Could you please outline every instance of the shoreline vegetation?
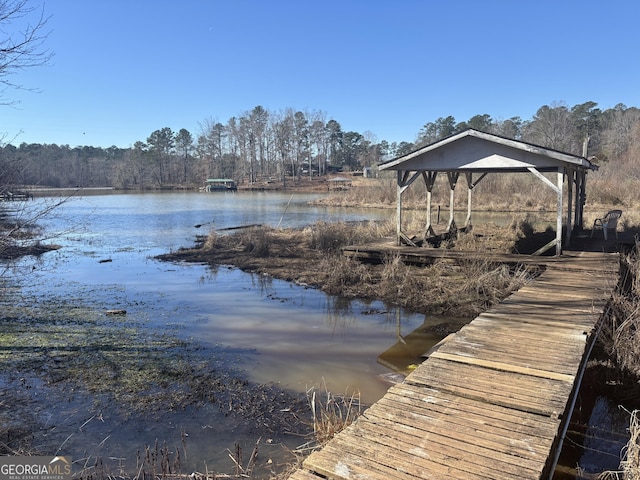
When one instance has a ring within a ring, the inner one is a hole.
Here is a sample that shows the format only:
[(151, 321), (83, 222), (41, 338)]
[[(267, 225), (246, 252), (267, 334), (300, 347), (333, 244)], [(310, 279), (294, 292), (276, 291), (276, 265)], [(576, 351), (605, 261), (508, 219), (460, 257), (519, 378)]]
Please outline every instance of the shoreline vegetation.
[[(206, 263), (213, 266), (228, 265), (247, 271), (274, 277), (349, 298), (376, 299), (416, 312), (453, 315), (471, 319), (536, 276), (537, 269), (500, 265), (487, 258), (455, 265), (443, 261), (426, 266), (406, 265), (396, 256), (389, 256), (378, 264), (363, 264), (343, 256), (341, 250), (344, 246), (361, 244), (390, 237), (395, 233), (395, 222), (318, 223), (303, 228), (289, 229), (256, 226), (222, 233), (213, 230), (197, 237), (196, 245), (156, 257), (161, 261)], [(274, 428), (305, 429), (316, 436), (305, 447), (305, 454), (357, 417), (359, 402), (326, 393), (324, 407), (314, 392), (301, 399), (268, 386), (253, 386), (232, 375), (217, 383), (219, 391), (204, 391), (194, 382), (182, 381), (191, 377), (216, 382), (216, 366), (198, 363), (197, 371), (193, 370), (194, 351), (164, 335), (142, 353), (149, 356), (153, 369), (135, 373), (139, 361), (114, 367), (117, 360), (100, 349), (104, 338), (119, 339), (117, 321), (94, 318), (88, 310), (77, 318), (68, 316), (69, 306), (44, 304), (39, 306), (16, 306), (14, 313), (2, 315), (2, 324), (27, 326), (66, 325), (83, 332), (89, 343), (82, 341), (88, 355), (81, 359), (70, 349), (62, 349), (63, 336), (48, 336), (54, 343), (43, 345), (41, 356), (17, 359), (4, 356), (0, 360), (28, 382), (38, 382), (42, 379), (54, 386), (70, 385), (106, 402), (113, 402), (119, 387), (126, 398), (133, 399), (141, 392), (154, 390), (153, 409), (159, 412), (170, 408), (183, 408), (186, 402), (192, 405), (233, 397), (231, 402), (244, 410), (237, 412), (247, 422), (266, 420)], [(598, 354), (590, 362), (599, 389), (610, 391), (630, 409), (638, 409), (640, 366), (639, 318), (640, 266), (637, 248), (622, 255), (628, 275), (613, 301), (613, 314), (603, 329)], [(510, 207), (515, 219), (507, 226), (482, 225), (447, 242), (443, 247), (462, 250), (511, 252), (517, 244), (521, 250), (535, 232), (532, 214), (522, 212), (528, 209), (539, 214), (554, 210), (553, 200), (540, 195), (535, 204), (524, 201), (525, 208)], [(370, 182), (364, 179), (349, 190), (325, 196), (317, 202), (326, 205), (390, 208), (395, 202), (395, 184), (387, 180)], [(28, 437), (33, 433), (1, 426), (2, 451), (9, 454), (29, 452), (29, 445), (8, 441)], [(419, 231), (425, 225), (420, 206), (423, 200), (419, 192), (405, 204), (415, 207), (407, 230)], [(240, 447), (234, 452), (228, 452), (238, 476), (258, 475), (251, 460), (243, 465)], [(20, 345), (33, 341), (22, 332), (3, 334), (3, 344)], [(112, 475), (98, 469), (97, 465), (82, 472), (78, 478), (106, 478)], [(490, 204), (486, 197), (477, 205), (480, 211), (502, 211), (505, 206)], [(179, 354), (178, 365), (168, 366), (159, 352)], [(156, 445), (156, 454), (147, 446), (150, 457), (174, 461)], [(103, 374), (88, 378), (86, 361), (100, 368)], [(266, 398), (279, 408), (263, 411), (258, 407)], [(159, 463), (146, 466), (156, 475), (166, 474)], [(449, 324), (441, 335), (456, 332), (463, 324)], [(626, 210), (624, 228), (634, 223), (632, 211)], [(623, 466), (637, 472), (638, 463), (631, 458)], [(251, 401), (241, 400), (247, 391), (253, 391)], [(592, 207), (589, 213), (597, 216), (602, 212)], [(205, 478), (225, 478), (208, 472)], [(134, 338), (142, 334), (134, 325)], [(293, 417), (297, 418), (295, 426), (289, 423)], [(462, 211), (467, 205), (456, 205)], [(139, 405), (143, 409), (152, 405)]]
[[(328, 294), (350, 298), (377, 300), (415, 312), (427, 314), (445, 314), (461, 317), (473, 317), (523, 285), (537, 274), (536, 268), (522, 266), (508, 267), (491, 261), (489, 257), (463, 262), (457, 265), (442, 261), (420, 267), (404, 264), (398, 255), (389, 255), (379, 264), (365, 264), (344, 256), (341, 249), (346, 246), (362, 244), (390, 237), (395, 228), (393, 222), (371, 222), (333, 223), (319, 222), (303, 228), (282, 229), (263, 226), (251, 226), (226, 235), (215, 231), (198, 237), (196, 245), (158, 256), (159, 260), (205, 263), (213, 266), (228, 265), (244, 270), (319, 289)], [(481, 233), (476, 232), (449, 243), (450, 248), (465, 249), (473, 244), (474, 250), (483, 249), (477, 243), (491, 244), (494, 251), (507, 251), (507, 245), (512, 245), (524, 237), (531, 227), (525, 222), (515, 222), (506, 228), (492, 225)]]
[[(162, 260), (206, 263), (212, 265), (231, 265), (246, 271), (259, 273), (323, 290), (328, 294), (379, 300), (421, 313), (463, 315), (470, 319), (519, 288), (539, 273), (521, 266), (508, 268), (490, 261), (488, 254), (485, 260), (465, 262), (455, 266), (443, 261), (429, 266), (406, 265), (397, 257), (389, 256), (379, 264), (363, 264), (343, 256), (340, 248), (393, 236), (395, 224), (370, 222), (347, 224), (320, 222), (302, 229), (277, 229), (255, 226), (228, 234), (213, 231), (199, 237), (195, 246), (160, 256)], [(612, 314), (603, 320), (604, 324), (596, 351), (590, 361), (587, 375), (595, 384), (585, 387), (616, 399), (630, 413), (630, 439), (618, 472), (603, 472), (600, 478), (635, 478), (640, 468), (637, 451), (638, 427), (637, 410), (640, 406), (640, 343), (637, 337), (640, 326), (640, 261), (637, 246), (620, 254), (626, 274), (612, 300)], [(462, 234), (446, 243), (445, 248), (479, 251), (513, 253), (515, 245), (524, 245), (537, 234), (528, 214), (519, 213), (508, 226), (490, 225), (475, 227), (470, 234)], [(450, 325), (450, 334), (456, 331), (463, 325)], [(420, 222), (407, 228), (418, 230), (424, 224)], [(333, 203), (330, 196), (321, 203)], [(635, 212), (628, 212), (630, 218), (635, 218)], [(623, 228), (629, 227), (629, 218)]]

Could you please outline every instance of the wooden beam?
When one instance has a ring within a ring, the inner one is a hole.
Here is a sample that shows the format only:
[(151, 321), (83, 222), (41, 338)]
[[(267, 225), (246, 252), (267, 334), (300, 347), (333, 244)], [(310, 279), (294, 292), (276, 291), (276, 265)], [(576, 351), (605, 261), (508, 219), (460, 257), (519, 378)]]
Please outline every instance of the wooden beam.
[(555, 238), (554, 239), (549, 242), (549, 243), (545, 245), (535, 252), (530, 255), (534, 256), (538, 256), (545, 252), (551, 248), (557, 245), (558, 240), (559, 239)]
[(413, 182), (421, 176), (423, 172), (422, 171), (418, 171), (414, 172), (412, 176), (408, 177), (409, 172), (407, 171), (403, 177), (402, 181), (402, 185), (403, 191), (407, 189)]
[(532, 167), (528, 167), (527, 169), (544, 183), (557, 193), (558, 191), (558, 187), (541, 173), (536, 169)]
[(556, 246), (556, 256), (560, 256), (562, 252), (562, 224), (563, 202), (563, 194), (564, 172), (561, 168), (558, 168), (557, 173), (557, 179), (555, 184), (536, 169), (532, 167), (528, 167), (528, 170), (542, 181), (557, 194), (557, 207), (556, 230), (556, 236), (555, 240), (546, 245), (533, 254), (538, 255), (549, 249), (554, 245)]
[(471, 182), (472, 176), (472, 172), (466, 173), (469, 186), (472, 189), (476, 187), (479, 183), (489, 172), (484, 172), (477, 178), (475, 182)]

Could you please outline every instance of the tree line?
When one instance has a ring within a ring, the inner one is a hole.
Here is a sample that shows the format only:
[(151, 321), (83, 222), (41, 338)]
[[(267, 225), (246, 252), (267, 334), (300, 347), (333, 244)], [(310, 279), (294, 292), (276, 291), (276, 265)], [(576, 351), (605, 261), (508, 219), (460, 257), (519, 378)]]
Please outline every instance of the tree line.
[(202, 122), (195, 136), (185, 128), (175, 132), (168, 126), (152, 132), (145, 141), (139, 140), (130, 148), (35, 144), (5, 145), (0, 148), (0, 183), (60, 187), (97, 187), (104, 186), (138, 189), (201, 185), (206, 178), (231, 178), (240, 183), (252, 183), (267, 179), (276, 180), (296, 179), (342, 171), (355, 171), (410, 152), (418, 148), (469, 128), (492, 133), (579, 155), (587, 154), (598, 165), (614, 160), (628, 149), (633, 139), (634, 126), (640, 122), (640, 109), (620, 104), (602, 111), (594, 101), (570, 107), (564, 104), (544, 105), (528, 121), (516, 116), (506, 120), (495, 119), (486, 113), (477, 115), (459, 123), (453, 116), (441, 117), (422, 126), (414, 141), (393, 142), (379, 141), (369, 132), (343, 131), (339, 123), (322, 112), (306, 112), (289, 109), (278, 112), (271, 112), (259, 106), (223, 124), (209, 119)]

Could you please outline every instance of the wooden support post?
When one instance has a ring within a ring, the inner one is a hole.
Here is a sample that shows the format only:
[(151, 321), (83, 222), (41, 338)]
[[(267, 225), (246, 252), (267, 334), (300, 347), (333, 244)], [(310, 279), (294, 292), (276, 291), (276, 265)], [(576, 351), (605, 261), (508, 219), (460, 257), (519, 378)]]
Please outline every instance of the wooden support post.
[(397, 238), (396, 240), (399, 247), (401, 245), (402, 227), (402, 197), (403, 191), (402, 184), (403, 172), (398, 169), (397, 176), (397, 197), (396, 214), (397, 226), (396, 224)]
[(451, 232), (457, 228), (455, 223), (454, 214), (454, 193), (458, 178), (459, 178), (459, 172), (447, 172), (450, 187), (449, 223), (448, 222), (447, 232)]
[(556, 245), (556, 256), (561, 256), (562, 252), (562, 215), (563, 197), (563, 193), (564, 173), (562, 169), (558, 168), (557, 175), (557, 204)]
[(573, 219), (574, 225), (574, 230), (578, 231), (581, 230), (581, 224), (579, 220), (580, 204), (581, 172), (577, 170), (575, 172), (575, 183), (574, 204), (575, 202)]
[(425, 240), (431, 236), (436, 236), (435, 232), (432, 226), (431, 214), (432, 206), (432, 192), (435, 181), (438, 172), (430, 172), (422, 172), (423, 180), (424, 180), (427, 192), (427, 218), (424, 235)]
[(527, 169), (544, 183), (557, 193), (557, 210), (556, 233), (556, 238), (534, 253), (533, 255), (538, 255), (546, 251), (555, 245), (556, 247), (556, 255), (560, 257), (562, 250), (562, 216), (563, 212), (562, 210), (564, 174), (559, 168), (557, 172), (557, 180), (555, 184), (536, 169), (532, 167), (528, 167)]
[(464, 227), (467, 228), (471, 225), (471, 212), (472, 192), (473, 188), (472, 173), (467, 171), (465, 174), (467, 182), (467, 215)]
[(584, 206), (586, 202), (586, 171), (582, 170), (580, 173), (579, 201), (578, 200), (579, 209), (578, 218), (576, 222), (580, 229), (584, 229)]
[(483, 172), (476, 180), (474, 183), (473, 178), (473, 172), (466, 172), (465, 174), (467, 181), (468, 189), (467, 212), (467, 218), (465, 223), (465, 227), (469, 227), (471, 224), (471, 216), (472, 206), (471, 208), (472, 200), (472, 192), (475, 187), (487, 174), (487, 172)]
[(414, 247), (415, 245), (409, 238), (409, 237), (402, 232), (402, 195), (407, 188), (418, 178), (422, 175), (420, 171), (412, 173), (411, 171), (404, 171), (398, 170), (397, 175), (397, 208), (396, 212), (397, 224), (396, 228), (397, 232), (397, 245), (400, 246), (403, 239)]
[(573, 227), (573, 189), (575, 174), (575, 170), (571, 169), (567, 171), (567, 227), (565, 235), (565, 245), (568, 246), (570, 245)]

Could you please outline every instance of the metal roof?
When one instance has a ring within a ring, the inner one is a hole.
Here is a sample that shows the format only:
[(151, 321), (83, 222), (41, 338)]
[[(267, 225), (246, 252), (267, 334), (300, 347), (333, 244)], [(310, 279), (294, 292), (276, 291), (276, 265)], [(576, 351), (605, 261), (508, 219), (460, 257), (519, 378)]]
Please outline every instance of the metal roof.
[(433, 171), (524, 172), (532, 168), (542, 172), (547, 171), (556, 171), (562, 167), (569, 167), (573, 169), (596, 170), (596, 166), (583, 157), (528, 143), (472, 129), (468, 129), (464, 131), (433, 143), (408, 154), (379, 165), (379, 170), (428, 171)]

